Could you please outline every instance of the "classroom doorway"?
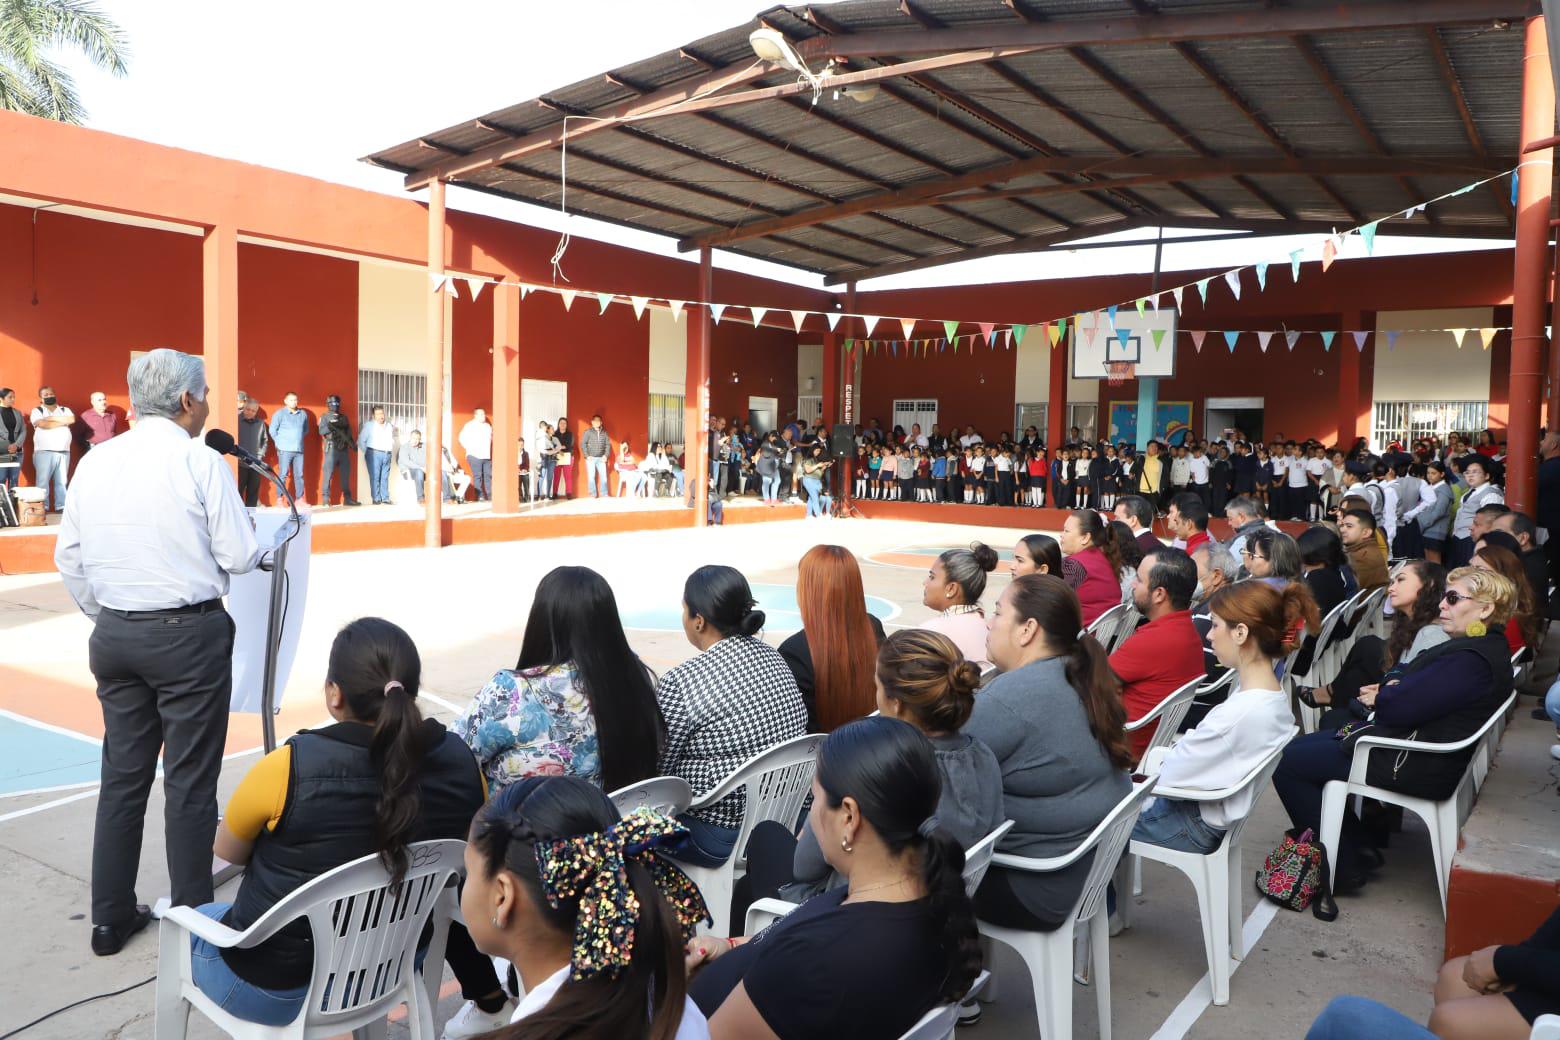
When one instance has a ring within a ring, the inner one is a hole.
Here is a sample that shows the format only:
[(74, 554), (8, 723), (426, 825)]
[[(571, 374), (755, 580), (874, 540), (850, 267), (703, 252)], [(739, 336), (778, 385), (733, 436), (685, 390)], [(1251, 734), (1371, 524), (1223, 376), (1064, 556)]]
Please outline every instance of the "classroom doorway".
[(1204, 404), (1205, 426), (1205, 438), (1209, 440), (1228, 440), (1237, 435), (1236, 430), (1252, 443), (1262, 441), (1264, 434), (1264, 397), (1208, 397)]

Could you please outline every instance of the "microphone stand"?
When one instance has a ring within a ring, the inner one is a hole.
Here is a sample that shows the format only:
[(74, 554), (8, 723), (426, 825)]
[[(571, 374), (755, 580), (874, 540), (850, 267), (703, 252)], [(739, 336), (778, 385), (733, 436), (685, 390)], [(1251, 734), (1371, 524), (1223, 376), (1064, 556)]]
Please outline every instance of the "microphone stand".
[(278, 663), (277, 659), (285, 616), (286, 588), (286, 562), (289, 543), (301, 529), (302, 521), (294, 497), (278, 474), (262, 460), (239, 457), (239, 463), (252, 471), (268, 478), (286, 500), (294, 528), (293, 533), (276, 545), (268, 561), (263, 559), (259, 567), (271, 573), (271, 583), (262, 679), (261, 717), (264, 752), (268, 754), (276, 748), (275, 723), (276, 706), (274, 688)]

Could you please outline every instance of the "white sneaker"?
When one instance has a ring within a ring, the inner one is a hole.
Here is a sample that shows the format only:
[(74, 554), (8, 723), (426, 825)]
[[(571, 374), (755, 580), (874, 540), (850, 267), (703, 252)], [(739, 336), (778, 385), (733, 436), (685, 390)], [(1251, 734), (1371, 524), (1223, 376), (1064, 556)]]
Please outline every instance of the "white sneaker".
[(508, 999), (498, 1011), (489, 1013), (478, 1008), (474, 1001), (468, 1000), (445, 1025), (441, 1040), (467, 1040), (498, 1029), (508, 1024), (516, 1006), (514, 1001)]

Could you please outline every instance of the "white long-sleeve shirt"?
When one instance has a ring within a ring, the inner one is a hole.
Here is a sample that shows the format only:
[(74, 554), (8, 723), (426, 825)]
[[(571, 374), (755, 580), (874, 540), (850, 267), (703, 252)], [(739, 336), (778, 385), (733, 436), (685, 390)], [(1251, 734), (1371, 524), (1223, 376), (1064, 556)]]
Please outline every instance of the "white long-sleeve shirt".
[[(1265, 756), (1288, 742), (1294, 723), (1288, 695), (1275, 689), (1234, 689), (1224, 702), (1214, 707), (1195, 728), (1182, 735), (1161, 761), (1158, 783), (1193, 790), (1210, 791), (1231, 787), (1249, 773)], [(1209, 826), (1226, 829), (1249, 814), (1257, 792), (1248, 792), (1219, 801), (1198, 803), (1202, 817)]]
[(490, 459), (492, 454), (492, 428), (487, 422), (473, 419), (463, 426), (459, 435), (459, 443), (467, 455), (482, 459)]
[(371, 419), (362, 426), (359, 433), (359, 444), (362, 448), (380, 451), (389, 452), (394, 450), (396, 429), (394, 424), (386, 422), (377, 422)]
[(1377, 487), (1383, 498), (1381, 521), (1381, 525), (1385, 532), (1388, 546), (1393, 542), (1398, 523), (1398, 496), (1396, 486), (1390, 482), (1373, 480), (1369, 482), (1367, 486)]
[[(64, 583), (82, 612), (95, 618), (102, 607), (128, 611), (157, 610), (202, 603), (227, 594), (230, 574), (251, 571), (270, 547), (259, 545), (230, 470), (217, 453), (166, 418), (146, 416), (129, 432), (95, 447), (78, 465), (58, 534), (54, 561)], [(280, 533), (292, 534), (286, 524)]]
[(1421, 480), (1418, 486), (1418, 497), (1417, 504), (1407, 510), (1402, 517), (1405, 522), (1416, 520), (1423, 511), (1435, 504), (1436, 496), (1433, 485), (1427, 481)]

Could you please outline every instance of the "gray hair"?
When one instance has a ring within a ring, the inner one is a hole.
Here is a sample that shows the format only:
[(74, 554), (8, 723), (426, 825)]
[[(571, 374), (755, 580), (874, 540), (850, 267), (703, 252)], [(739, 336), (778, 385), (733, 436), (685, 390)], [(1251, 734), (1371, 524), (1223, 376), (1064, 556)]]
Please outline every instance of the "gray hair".
[(157, 348), (132, 361), (128, 369), (127, 380), (131, 402), (139, 418), (151, 416), (173, 418), (181, 414), (181, 396), (186, 392), (203, 401), (207, 388), (203, 358), (165, 348)]
[(1240, 571), (1240, 563), (1227, 546), (1216, 542), (1210, 542), (1199, 546), (1193, 556), (1200, 553), (1206, 556), (1208, 569), (1222, 574), (1226, 582), (1233, 582), (1238, 579)]
[(1226, 506), (1226, 512), (1234, 510), (1254, 520), (1265, 519), (1265, 512), (1260, 502), (1251, 496), (1240, 495), (1231, 499)]
[(253, 399), (244, 391), (240, 390), (237, 394), (237, 399), (240, 404), (247, 404)]

